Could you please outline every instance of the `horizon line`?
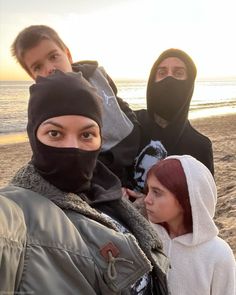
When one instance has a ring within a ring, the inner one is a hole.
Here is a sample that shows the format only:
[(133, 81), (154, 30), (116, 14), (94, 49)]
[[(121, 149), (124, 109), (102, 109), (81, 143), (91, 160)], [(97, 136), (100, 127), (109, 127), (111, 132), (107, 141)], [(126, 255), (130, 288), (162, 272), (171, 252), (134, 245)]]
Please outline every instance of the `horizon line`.
[[(196, 78), (195, 82), (196, 81), (200, 81), (198, 82), (207, 81), (236, 81), (236, 76), (215, 76), (217, 77), (210, 76), (212, 77), (208, 76), (210, 77), (202, 77)], [(126, 77), (120, 78), (122, 77), (116, 77), (118, 78), (113, 78), (114, 81), (120, 81), (118, 82), (127, 81), (134, 81), (139, 82), (137, 81), (144, 82), (145, 82), (149, 79), (147, 78), (138, 78)], [(7, 82), (11, 81), (22, 82), (34, 82), (34, 80), (32, 79), (0, 79), (0, 82)]]

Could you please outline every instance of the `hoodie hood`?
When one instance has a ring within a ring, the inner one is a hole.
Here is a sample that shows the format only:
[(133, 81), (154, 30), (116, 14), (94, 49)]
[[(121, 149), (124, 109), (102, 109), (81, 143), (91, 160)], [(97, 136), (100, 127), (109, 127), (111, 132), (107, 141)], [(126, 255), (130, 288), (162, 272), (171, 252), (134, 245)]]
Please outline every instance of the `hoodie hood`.
[(205, 242), (210, 240), (218, 235), (218, 230), (213, 220), (215, 214), (215, 210), (217, 201), (217, 190), (215, 182), (213, 177), (211, 173), (205, 165), (191, 156), (187, 155), (180, 156), (170, 156), (165, 159), (176, 159), (180, 161), (184, 171), (186, 177), (188, 188), (191, 207), (192, 212), (193, 228), (193, 234), (187, 234), (174, 239), (180, 243), (190, 246), (194, 246)]
[(174, 48), (170, 48), (161, 53), (161, 54), (155, 62), (152, 67), (149, 79), (153, 81), (154, 77), (154, 73), (155, 75), (156, 73), (157, 68), (162, 61), (170, 57), (174, 57), (178, 58), (184, 62), (186, 66), (188, 75), (188, 79), (191, 81), (195, 80), (197, 74), (197, 70), (195, 65), (193, 61), (189, 55), (183, 51), (179, 49)]
[[(215, 224), (213, 219), (215, 214), (215, 210), (217, 201), (217, 190), (215, 182), (213, 177), (211, 173), (206, 166), (196, 159), (189, 155), (184, 155), (180, 156), (174, 155), (166, 158), (163, 160), (170, 159), (175, 159), (179, 160), (183, 168), (186, 178), (188, 189), (191, 208), (192, 214), (193, 228), (193, 232), (183, 235), (177, 237), (172, 240), (176, 242), (174, 243), (179, 243), (185, 246), (190, 247), (196, 246), (211, 240), (218, 235), (218, 229)], [(171, 239), (164, 227), (158, 224), (151, 224), (157, 231), (163, 241), (167, 241)]]
[[(183, 51), (178, 49), (171, 48), (163, 52), (155, 62), (153, 65), (149, 76), (147, 88), (147, 110), (151, 118), (154, 119), (155, 115), (158, 115), (172, 123), (184, 122), (187, 118), (190, 104), (192, 96), (194, 89), (194, 84), (197, 72), (196, 67), (190, 56)], [(170, 57), (174, 57), (179, 59), (185, 64), (187, 71), (187, 80), (178, 80), (174, 78), (169, 76), (158, 82), (155, 81), (156, 75), (157, 70), (161, 62)]]
[[(180, 139), (185, 127), (188, 122), (188, 117), (189, 109), (194, 89), (194, 85), (197, 72), (196, 66), (190, 56), (183, 51), (178, 49), (171, 48), (163, 52), (155, 62), (151, 69), (148, 81), (146, 95), (147, 107), (147, 111), (150, 121), (152, 137), (155, 138), (157, 134), (159, 139), (163, 143), (169, 153), (171, 154)], [(187, 80), (178, 80), (169, 76), (157, 83), (155, 80), (157, 69), (162, 61), (171, 57), (175, 57), (180, 59), (185, 64), (187, 71)], [(156, 123), (156, 115), (163, 119), (167, 120), (168, 124), (165, 128), (162, 127)]]

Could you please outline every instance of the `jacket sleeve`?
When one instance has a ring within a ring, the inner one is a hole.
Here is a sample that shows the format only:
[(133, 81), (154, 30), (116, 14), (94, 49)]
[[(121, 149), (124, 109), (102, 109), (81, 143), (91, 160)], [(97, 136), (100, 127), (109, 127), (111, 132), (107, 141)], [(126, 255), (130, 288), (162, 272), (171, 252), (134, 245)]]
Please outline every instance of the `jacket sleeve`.
[(236, 264), (235, 259), (233, 253), (228, 244), (224, 243), (225, 245), (224, 250), (217, 254), (218, 258), (214, 271), (211, 288), (211, 293), (209, 294), (216, 295), (222, 295), (220, 294), (229, 295), (236, 294)]
[(22, 263), (24, 252), (26, 237), (26, 227), (23, 213), (20, 207), (13, 201), (6, 198), (7, 197), (0, 196), (0, 294), (13, 294), (16, 289), (19, 282), (21, 276), (21, 272), (23, 263)]

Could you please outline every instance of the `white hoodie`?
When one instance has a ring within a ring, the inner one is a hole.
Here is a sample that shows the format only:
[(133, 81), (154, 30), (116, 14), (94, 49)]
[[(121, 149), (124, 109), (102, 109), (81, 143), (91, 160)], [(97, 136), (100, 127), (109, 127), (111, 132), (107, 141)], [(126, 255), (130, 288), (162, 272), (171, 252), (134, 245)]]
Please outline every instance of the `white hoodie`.
[(189, 193), (192, 212), (193, 226), (193, 233), (187, 234), (171, 239), (165, 229), (160, 225), (156, 224), (152, 224), (162, 240), (165, 254), (170, 258), (171, 269), (168, 272), (168, 282), (171, 295), (235, 295), (235, 261), (233, 253), (230, 247), (225, 241), (218, 237), (218, 230), (213, 220), (217, 199), (217, 192), (214, 180), (209, 170), (200, 162), (187, 154), (182, 156), (170, 156), (165, 159), (172, 158), (180, 160), (186, 176)]

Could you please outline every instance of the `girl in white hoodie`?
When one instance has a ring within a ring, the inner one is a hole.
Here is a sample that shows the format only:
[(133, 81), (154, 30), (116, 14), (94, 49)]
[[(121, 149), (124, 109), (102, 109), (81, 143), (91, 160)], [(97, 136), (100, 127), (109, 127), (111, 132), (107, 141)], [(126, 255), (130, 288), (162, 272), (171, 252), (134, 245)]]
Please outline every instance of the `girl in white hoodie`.
[(149, 171), (147, 175), (147, 185), (148, 191), (145, 202), (148, 218), (162, 240), (165, 253), (170, 259), (171, 267), (168, 272), (168, 282), (171, 295), (235, 295), (235, 261), (233, 253), (229, 246), (225, 241), (218, 237), (218, 230), (213, 220), (217, 199), (217, 194), (216, 185), (210, 171), (200, 162), (187, 154), (182, 156), (170, 156), (153, 166)]

